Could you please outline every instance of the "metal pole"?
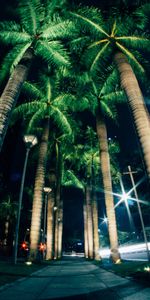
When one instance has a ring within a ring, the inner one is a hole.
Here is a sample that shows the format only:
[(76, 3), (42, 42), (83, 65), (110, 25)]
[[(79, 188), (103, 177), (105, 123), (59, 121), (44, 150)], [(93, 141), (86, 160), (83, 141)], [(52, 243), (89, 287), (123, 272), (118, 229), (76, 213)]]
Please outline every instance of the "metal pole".
[(17, 215), (17, 219), (15, 231), (14, 249), (14, 255), (13, 260), (15, 265), (17, 262), (17, 256), (18, 244), (19, 228), (20, 222), (20, 218), (22, 202), (23, 193), (25, 177), (27, 164), (30, 148), (31, 147), (27, 147), (26, 152), (26, 154), (24, 164), (22, 177), (19, 196), (18, 208)]
[(46, 229), (46, 219), (47, 207), (48, 193), (46, 193), (45, 198), (44, 212), (44, 219), (43, 232), (43, 243), (45, 243), (45, 239)]
[(133, 174), (132, 170), (131, 172), (131, 168), (132, 167), (128, 166), (129, 173), (131, 180), (135, 196), (135, 197), (137, 200), (137, 205), (139, 213), (141, 224), (143, 232), (144, 240), (145, 241), (147, 256), (149, 262), (150, 260), (150, 255), (149, 251), (148, 242), (145, 229), (143, 218), (140, 204), (138, 200), (138, 196), (136, 188), (134, 179)]

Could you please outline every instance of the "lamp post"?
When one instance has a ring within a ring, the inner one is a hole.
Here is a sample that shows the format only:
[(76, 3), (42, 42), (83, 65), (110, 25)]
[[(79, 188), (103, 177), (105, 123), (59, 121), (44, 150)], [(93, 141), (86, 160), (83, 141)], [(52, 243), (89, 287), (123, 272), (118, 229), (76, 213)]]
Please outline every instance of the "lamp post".
[(137, 205), (140, 218), (143, 234), (146, 247), (146, 249), (148, 261), (150, 261), (150, 255), (149, 251), (148, 242), (147, 238), (144, 224), (143, 217), (140, 204), (138, 198), (138, 196), (135, 183), (133, 175), (134, 172), (135, 174), (135, 172), (131, 170), (131, 166), (128, 166), (128, 172), (124, 172), (124, 174), (129, 174), (130, 176), (131, 181), (132, 183), (133, 189), (135, 196), (135, 197), (137, 200)]
[(44, 187), (43, 190), (45, 194), (45, 198), (44, 209), (44, 217), (43, 232), (43, 237), (42, 242), (45, 243), (45, 239), (46, 229), (46, 222), (47, 208), (48, 194), (53, 190), (49, 187)]
[(24, 164), (22, 176), (20, 189), (19, 196), (18, 207), (17, 214), (17, 218), (15, 231), (14, 248), (14, 258), (13, 256), (14, 264), (18, 263), (17, 262), (17, 258), (18, 242), (19, 228), (20, 222), (20, 218), (22, 202), (23, 195), (24, 185), (26, 170), (28, 159), (29, 154), (30, 150), (33, 146), (37, 144), (38, 141), (37, 140), (36, 136), (32, 135), (24, 135), (23, 139), (26, 145), (26, 152)]

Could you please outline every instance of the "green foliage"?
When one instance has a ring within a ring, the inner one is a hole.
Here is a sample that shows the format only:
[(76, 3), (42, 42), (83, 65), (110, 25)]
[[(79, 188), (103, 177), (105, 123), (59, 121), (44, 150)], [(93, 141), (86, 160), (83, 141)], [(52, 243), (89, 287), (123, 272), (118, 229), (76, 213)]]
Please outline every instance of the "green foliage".
[[(107, 24), (103, 22), (100, 14), (98, 18), (97, 12), (93, 11), (89, 17), (87, 10), (81, 9), (81, 11), (77, 13), (71, 13), (78, 19), (79, 19), (82, 25), (88, 29), (90, 28), (91, 33), (90, 33), (91, 40), (88, 45), (84, 46), (86, 50), (85, 55), (86, 62), (92, 74), (93, 74), (104, 65), (104, 61), (108, 65), (110, 57), (113, 58), (113, 54), (118, 50), (122, 52), (126, 55), (133, 66), (136, 66), (136, 68), (140, 74), (144, 72), (144, 70), (138, 58), (137, 53), (134, 53), (133, 49), (139, 52), (148, 49), (150, 44), (150, 40), (143, 34), (138, 35), (135, 31), (136, 27), (133, 20), (128, 16), (124, 17), (123, 22), (120, 16), (110, 18)], [(84, 42), (81, 40), (82, 44)]]
[[(47, 7), (40, 1), (27, 1), (21, 0), (18, 4), (16, 11), (18, 16), (19, 22), (17, 23), (13, 21), (5, 21), (0, 23), (0, 41), (1, 43), (13, 46), (13, 47), (3, 60), (2, 65), (2, 74), (0, 78), (2, 81), (7, 73), (12, 72), (13, 68), (19, 63), (25, 52), (31, 46), (34, 50), (34, 54), (41, 58), (48, 64), (55, 68), (61, 68), (65, 66), (70, 66), (69, 58), (67, 53), (62, 44), (64, 39), (66, 39), (72, 36), (74, 26), (72, 22), (67, 20), (63, 20), (58, 14), (54, 15), (54, 8), (51, 13), (51, 11), (47, 11)], [(50, 17), (45, 19), (45, 14)], [(53, 5), (49, 5), (49, 7), (55, 6), (55, 2)]]
[(75, 187), (83, 190), (84, 188), (84, 187), (81, 181), (77, 178), (72, 170), (66, 170), (64, 173), (62, 184), (62, 185), (67, 186), (73, 186)]

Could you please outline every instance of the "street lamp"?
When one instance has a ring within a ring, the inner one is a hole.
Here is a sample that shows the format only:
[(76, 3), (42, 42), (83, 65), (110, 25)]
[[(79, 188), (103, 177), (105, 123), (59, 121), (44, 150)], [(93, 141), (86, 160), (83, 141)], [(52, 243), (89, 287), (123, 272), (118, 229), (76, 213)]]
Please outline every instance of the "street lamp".
[(145, 229), (143, 217), (141, 207), (139, 201), (136, 187), (133, 175), (133, 171), (132, 171), (130, 166), (128, 166), (128, 172), (129, 170), (128, 174), (129, 173), (133, 188), (133, 189), (135, 196), (135, 197), (137, 201), (137, 206), (138, 210), (141, 223), (144, 239), (145, 242), (147, 255), (148, 261), (150, 261), (150, 255), (149, 250), (147, 237)]
[[(129, 172), (125, 172), (122, 174), (129, 174), (132, 184), (132, 189), (127, 193), (125, 193), (123, 186), (122, 181), (120, 181), (122, 189), (122, 195), (116, 194), (117, 196), (121, 197), (120, 201), (114, 206), (116, 207), (123, 201), (125, 202), (129, 217), (130, 222), (131, 222), (132, 219), (128, 204), (128, 199), (136, 200), (137, 204), (138, 211), (141, 223), (144, 239), (148, 261), (150, 261), (150, 255), (149, 251), (148, 242), (147, 238), (144, 224), (143, 217), (140, 204), (140, 200), (139, 201), (138, 196), (134, 179), (132, 174), (134, 173), (136, 173), (131, 171), (131, 167), (129, 165), (128, 168)], [(133, 190), (134, 192), (135, 198), (130, 197), (130, 194)], [(130, 226), (134, 226), (133, 222), (132, 224), (130, 223), (132, 225)], [(144, 203), (144, 201), (141, 201), (142, 202)]]
[(33, 146), (37, 144), (38, 141), (37, 140), (36, 136), (32, 135), (24, 135), (23, 139), (26, 145), (26, 152), (24, 164), (22, 176), (20, 189), (19, 196), (18, 207), (17, 214), (17, 218), (15, 231), (14, 248), (14, 264), (16, 264), (17, 260), (17, 256), (18, 242), (19, 228), (20, 222), (20, 218), (22, 202), (23, 195), (24, 185), (26, 170), (28, 159), (29, 154), (30, 150)]
[(46, 220), (47, 208), (48, 194), (53, 190), (49, 187), (44, 187), (43, 190), (45, 194), (45, 198), (44, 213), (44, 218), (43, 233), (43, 243), (45, 243), (45, 239), (46, 229)]

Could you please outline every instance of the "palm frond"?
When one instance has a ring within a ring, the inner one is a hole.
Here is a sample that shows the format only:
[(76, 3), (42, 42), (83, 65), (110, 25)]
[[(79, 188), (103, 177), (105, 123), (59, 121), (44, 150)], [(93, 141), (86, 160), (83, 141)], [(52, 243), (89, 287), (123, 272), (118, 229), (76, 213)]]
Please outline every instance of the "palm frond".
[(85, 140), (87, 145), (89, 145), (91, 150), (93, 151), (93, 146), (94, 148), (96, 144), (97, 146), (97, 135), (95, 131), (93, 130), (94, 129), (88, 126), (86, 131), (85, 134)]
[(146, 3), (144, 4), (138, 8), (133, 12), (133, 17), (135, 21), (135, 23), (138, 29), (139, 28), (143, 30), (144, 28), (144, 30), (149, 29), (150, 17), (150, 3)]
[(67, 186), (73, 186), (75, 187), (83, 190), (84, 188), (83, 184), (82, 183), (76, 176), (72, 170), (67, 170), (64, 175), (62, 185)]
[(95, 31), (95, 33), (98, 33), (108, 37), (108, 35), (106, 31), (105, 31), (101, 25), (102, 24), (103, 26), (103, 22), (102, 17), (99, 10), (95, 8), (91, 8), (90, 10), (89, 6), (87, 9), (86, 7), (82, 9), (79, 9), (77, 13), (75, 12), (70, 12), (71, 17), (72, 16), (81, 22), (82, 25), (86, 25), (86, 27), (89, 26), (89, 29)]
[(103, 56), (103, 54), (106, 50), (110, 43), (109, 40), (100, 50), (93, 61), (91, 67), (90, 66), (90, 71), (93, 72), (93, 71), (96, 67), (97, 64), (100, 58), (101, 60)]
[(17, 22), (11, 21), (2, 21), (4, 22), (0, 22), (0, 31), (7, 31), (5, 32), (9, 31), (8, 32), (10, 31), (19, 32), (21, 31), (21, 27), (20, 24), (15, 23)]
[(45, 39), (45, 38), (49, 40), (60, 39), (65, 39), (71, 36), (71, 37), (73, 36), (73, 32), (75, 29), (74, 23), (68, 20), (64, 21), (62, 19), (58, 18), (57, 22), (52, 21), (52, 23), (50, 24), (44, 24), (44, 26), (43, 28), (41, 27), (42, 34), (41, 32), (40, 37)]
[(134, 49), (141, 50), (145, 49), (146, 51), (150, 46), (150, 41), (149, 39), (145, 37), (131, 36), (122, 36), (120, 37), (116, 37), (116, 41), (120, 41), (124, 43), (122, 44), (129, 47), (132, 47)]
[(144, 73), (144, 69), (141, 64), (140, 64), (132, 53), (126, 48), (122, 45), (120, 43), (116, 42), (116, 44), (121, 51), (125, 54), (126, 54), (129, 59), (133, 64), (134, 66), (135, 64), (137, 69), (138, 67), (139, 72), (143, 74)]
[[(108, 70), (109, 73), (107, 77), (107, 72), (105, 77), (105, 73), (101, 81), (101, 86), (102, 86), (100, 90), (99, 91), (99, 96), (100, 98), (102, 94), (103, 95), (110, 93), (114, 88), (114, 91), (119, 83), (119, 79), (117, 71), (114, 67), (111, 71), (110, 73)], [(103, 76), (100, 76), (100, 80), (101, 78)]]
[(27, 43), (31, 42), (31, 36), (24, 32), (20, 33), (22, 32), (8, 31), (0, 31), (0, 41), (3, 43), (5, 43), (9, 45), (16, 45), (17, 43), (21, 44), (19, 43)]
[(108, 104), (108, 106), (112, 104), (125, 102), (126, 101), (126, 97), (124, 91), (116, 91), (106, 94), (104, 94), (101, 98), (102, 101)]
[(37, 33), (37, 29), (40, 29), (40, 17), (39, 13), (40, 7), (41, 5), (39, 1), (27, 1), (23, 0), (19, 3), (18, 12), (21, 24), (25, 31), (29, 33), (30, 35), (34, 35)]
[(18, 106), (13, 110), (13, 114), (12, 115), (16, 118), (26, 117), (27, 115), (31, 115), (37, 112), (42, 106), (42, 110), (43, 109), (47, 108), (47, 105), (44, 103), (42, 103), (38, 101), (30, 101), (32, 102), (25, 103)]
[(13, 69), (21, 59), (26, 50), (30, 45), (31, 44), (22, 45), (22, 44), (14, 47), (7, 53), (2, 62), (2, 64), (0, 74), (0, 82), (4, 82), (2, 81), (6, 79), (6, 78), (13, 70)]
[(111, 105), (111, 109), (106, 103), (107, 102), (101, 101), (101, 108), (104, 116), (105, 115), (107, 117), (108, 117), (116, 122), (118, 121), (116, 119), (117, 115), (117, 111), (115, 106), (113, 105)]
[(40, 103), (40, 109), (36, 112), (34, 114), (31, 118), (29, 122), (27, 131), (29, 134), (30, 130), (32, 133), (32, 131), (36, 126), (37, 128), (37, 123), (38, 125), (39, 121), (40, 123), (43, 118), (44, 120), (47, 114), (47, 106), (45, 104), (41, 105)]
[(65, 132), (67, 134), (71, 134), (72, 132), (72, 130), (68, 121), (66, 117), (57, 107), (51, 106), (49, 113), (50, 113), (50, 116), (54, 123), (63, 133)]
[(31, 83), (32, 82), (24, 82), (22, 89), (23, 92), (29, 97), (31, 98), (29, 99), (39, 99), (44, 98), (44, 96), (41, 91), (36, 85)]
[(44, 0), (44, 5), (45, 13), (44, 18), (45, 16), (45, 21), (48, 22), (50, 17), (54, 15), (54, 12), (55, 14), (58, 10), (58, 9), (62, 10), (63, 8), (67, 6), (67, 2), (69, 1), (65, 0), (55, 0), (51, 1), (47, 0)]
[(60, 68), (63, 66), (70, 66), (69, 59), (67, 54), (61, 43), (58, 41), (54, 41), (47, 43), (49, 42), (43, 41), (38, 41), (36, 46), (35, 53), (40, 56), (49, 64), (57, 67)]
[(62, 107), (62, 109), (66, 109), (65, 110), (69, 108), (74, 107), (75, 104), (74, 103), (76, 100), (75, 96), (70, 94), (61, 93), (60, 95), (56, 97), (53, 101), (53, 105), (55, 105), (57, 107)]

